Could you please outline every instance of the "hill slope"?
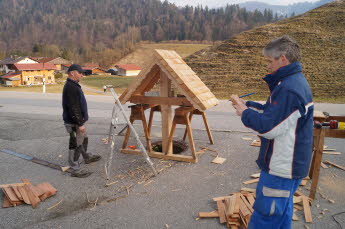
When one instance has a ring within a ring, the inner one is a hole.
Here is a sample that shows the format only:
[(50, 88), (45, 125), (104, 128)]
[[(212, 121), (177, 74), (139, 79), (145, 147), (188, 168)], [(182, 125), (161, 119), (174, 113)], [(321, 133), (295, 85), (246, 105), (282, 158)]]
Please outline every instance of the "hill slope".
[(173, 50), (175, 51), (183, 58), (192, 54), (199, 50), (204, 49), (210, 46), (211, 45), (205, 44), (193, 44), (173, 43), (154, 43), (150, 44), (142, 44), (133, 52), (127, 55), (115, 63), (120, 64), (134, 64), (138, 65), (143, 68), (144, 68), (149, 60), (153, 57), (154, 53), (154, 49), (162, 49)]
[(282, 35), (287, 34), (296, 39), (299, 43), (302, 49), (302, 63), (304, 67), (304, 72), (312, 88), (313, 94), (318, 98), (323, 98), (342, 97), (345, 101), (345, 54), (344, 50), (345, 44), (345, 1), (343, 0), (325, 5), (302, 15), (264, 26), (242, 33), (229, 40), (225, 41), (221, 45), (200, 51), (187, 58), (186, 61), (218, 97), (229, 97), (232, 93), (236, 93), (240, 94), (248, 92), (255, 92), (262, 98), (268, 95), (268, 90), (266, 85), (261, 78), (267, 74), (266, 64), (262, 55), (262, 48), (271, 40)]

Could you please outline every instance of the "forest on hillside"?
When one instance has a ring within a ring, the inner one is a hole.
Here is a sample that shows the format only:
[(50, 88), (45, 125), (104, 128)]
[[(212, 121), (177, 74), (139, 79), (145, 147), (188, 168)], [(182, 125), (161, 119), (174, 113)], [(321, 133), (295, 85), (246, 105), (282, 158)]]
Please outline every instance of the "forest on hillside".
[(152, 41), (157, 42), (169, 40), (186, 41), (216, 41), (228, 39), (234, 35), (257, 26), (276, 21), (280, 19), (277, 15), (273, 15), (272, 10), (250, 12), (236, 5), (228, 5), (222, 8), (214, 9), (199, 6), (195, 7), (190, 6), (178, 7), (166, 1), (162, 2), (157, 0), (32, 0), (0, 0), (0, 57), (12, 54), (40, 56), (61, 56), (68, 59), (80, 62), (85, 61), (96, 61), (105, 66), (115, 59), (119, 59), (133, 50), (139, 41)]

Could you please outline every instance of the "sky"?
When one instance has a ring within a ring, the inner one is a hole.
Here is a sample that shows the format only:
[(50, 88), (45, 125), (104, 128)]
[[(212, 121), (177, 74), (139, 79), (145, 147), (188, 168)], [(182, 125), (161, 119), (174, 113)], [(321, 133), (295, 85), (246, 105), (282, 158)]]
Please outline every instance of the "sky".
[[(248, 0), (186, 0), (167, 0), (170, 2), (174, 3), (179, 6), (185, 6), (186, 4), (191, 5), (196, 5), (200, 4), (204, 6), (208, 6), (211, 7), (218, 4), (225, 5), (226, 3), (231, 4), (235, 4), (242, 3), (248, 1)], [(267, 3), (273, 5), (287, 5), (300, 2), (307, 2), (305, 1), (311, 2), (315, 2), (319, 0), (249, 0), (251, 1), (257, 1)]]

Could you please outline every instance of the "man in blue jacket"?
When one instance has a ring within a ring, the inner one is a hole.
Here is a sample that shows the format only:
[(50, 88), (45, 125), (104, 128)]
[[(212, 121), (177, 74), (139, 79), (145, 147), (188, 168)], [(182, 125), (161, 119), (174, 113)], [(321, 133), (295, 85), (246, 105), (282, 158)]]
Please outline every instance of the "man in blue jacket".
[(83, 75), (84, 71), (81, 66), (76, 64), (72, 64), (68, 70), (68, 77), (64, 86), (63, 91), (62, 100), (63, 112), (63, 116), (64, 124), (68, 133), (70, 134), (69, 147), (69, 155), (68, 160), (69, 164), (74, 171), (70, 175), (77, 177), (87, 177), (92, 173), (88, 171), (80, 169), (80, 165), (79, 161), (80, 155), (82, 155), (86, 164), (88, 164), (100, 160), (101, 156), (97, 155), (93, 155), (87, 152), (88, 140), (85, 123), (88, 121), (88, 112), (87, 103), (79, 82)]
[(272, 73), (263, 78), (269, 86), (270, 94), (267, 101), (264, 105), (251, 101), (245, 102), (236, 95), (232, 95), (233, 105), (245, 126), (250, 128), (257, 132), (261, 140), (261, 144), (259, 156), (256, 162), (261, 170), (260, 178), (256, 191), (256, 200), (253, 207), (254, 209), (248, 228), (251, 229), (284, 229), (291, 228), (292, 217), (293, 213), (293, 196), (302, 179), (308, 175), (312, 153), (313, 119), (313, 112), (314, 108), (312, 100), (312, 94), (308, 83), (302, 72), (301, 60), (299, 45), (287, 35), (272, 41), (262, 50), (268, 64), (268, 68)]

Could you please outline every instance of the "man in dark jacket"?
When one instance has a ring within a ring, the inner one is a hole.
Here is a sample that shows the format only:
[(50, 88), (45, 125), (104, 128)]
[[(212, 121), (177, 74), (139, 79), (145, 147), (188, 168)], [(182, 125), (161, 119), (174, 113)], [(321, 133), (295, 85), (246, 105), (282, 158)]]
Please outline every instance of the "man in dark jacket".
[(68, 77), (64, 86), (63, 91), (62, 100), (63, 112), (63, 116), (64, 124), (68, 133), (70, 134), (69, 145), (69, 155), (68, 160), (71, 167), (74, 171), (70, 174), (73, 176), (80, 177), (86, 177), (92, 173), (86, 170), (81, 170), (79, 161), (80, 155), (82, 155), (86, 164), (100, 160), (101, 156), (97, 155), (93, 155), (87, 152), (88, 140), (85, 124), (88, 120), (88, 112), (87, 103), (79, 82), (83, 75), (84, 71), (81, 66), (76, 64), (72, 64), (68, 70)]
[(313, 112), (314, 108), (312, 100), (312, 94), (308, 83), (302, 72), (302, 69), (299, 45), (288, 36), (283, 36), (271, 42), (264, 48), (263, 53), (267, 60), (268, 64), (268, 68), (272, 73), (263, 78), (269, 86), (270, 91), (270, 95), (267, 101), (264, 105), (251, 101), (246, 102), (238, 98), (238, 96), (232, 96), (233, 104), (237, 114), (241, 117), (243, 124), (257, 132), (261, 140), (261, 144), (260, 151), (257, 163), (261, 170), (260, 178), (256, 191), (256, 200), (253, 207), (254, 211), (249, 224), (248, 229), (264, 228), (267, 229), (286, 229), (291, 228), (293, 209), (293, 196), (302, 179), (308, 175), (312, 153), (313, 119)]

